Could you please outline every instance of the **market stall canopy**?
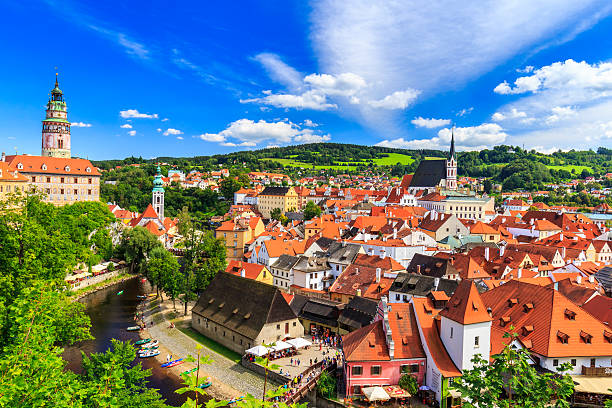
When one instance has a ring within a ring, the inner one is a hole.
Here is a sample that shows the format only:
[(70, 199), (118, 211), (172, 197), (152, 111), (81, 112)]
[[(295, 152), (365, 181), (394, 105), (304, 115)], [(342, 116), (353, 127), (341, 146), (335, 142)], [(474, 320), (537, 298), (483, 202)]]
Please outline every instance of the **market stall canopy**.
[(411, 394), (398, 386), (388, 386), (384, 387), (385, 392), (392, 398), (400, 398), (398, 399), (406, 398), (410, 398)]
[(390, 397), (385, 391), (382, 387), (376, 386), (378, 387), (366, 387), (362, 390), (367, 399), (371, 402), (378, 401), (387, 401), (391, 398)]
[(87, 271), (86, 271), (78, 274), (66, 276), (65, 279), (67, 281), (84, 278), (92, 275)]
[(293, 347), (293, 345), (283, 341), (278, 341), (272, 346), (272, 350), (275, 351), (279, 351), (291, 348)]
[(267, 355), (269, 353), (269, 349), (266, 347), (259, 345), (254, 347), (253, 347), (244, 351), (248, 354), (251, 354), (260, 357)]
[(307, 347), (312, 345), (313, 344), (309, 341), (305, 339), (301, 338), (294, 338), (296, 339), (291, 339), (286, 341), (286, 343), (290, 344), (296, 348), (297, 349)]
[(595, 394), (612, 395), (611, 387), (612, 381), (611, 377), (591, 377), (579, 375), (573, 375), (572, 379), (576, 385), (575, 386), (575, 392), (578, 392)]

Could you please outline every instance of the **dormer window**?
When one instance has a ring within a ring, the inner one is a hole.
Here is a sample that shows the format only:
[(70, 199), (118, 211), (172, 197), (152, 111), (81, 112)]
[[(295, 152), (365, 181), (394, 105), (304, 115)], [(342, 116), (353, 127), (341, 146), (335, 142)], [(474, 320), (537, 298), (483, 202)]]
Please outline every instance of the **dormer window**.
[(23, 165), (22, 163), (18, 163), (17, 166), (18, 169), (21, 170), (23, 169)]
[(612, 343), (612, 332), (611, 332), (604, 330), (604, 338), (608, 343)]
[(557, 334), (557, 336), (561, 343), (566, 344), (568, 344), (569, 336), (569, 335), (560, 331), (558, 331)]
[(67, 172), (70, 172), (70, 167), (68, 166), (66, 166), (64, 170)]
[(91, 168), (89, 167), (87, 167), (86, 170), (87, 173), (90, 173), (91, 172)]
[(500, 324), (503, 328), (504, 327), (511, 321), (510, 316), (505, 316), (500, 318)]
[(533, 325), (525, 325), (527, 326), (523, 326), (523, 335), (525, 336), (533, 332), (534, 330), (534, 329)]
[(514, 298), (512, 298), (508, 300), (508, 307), (512, 307), (518, 303), (518, 299)]
[(45, 171), (47, 170), (47, 166), (46, 164), (42, 164), (41, 168), (44, 172)]
[(523, 305), (524, 311), (526, 313), (532, 310), (533, 310), (534, 306), (533, 303), (527, 303)]
[(565, 309), (564, 313), (566, 318), (570, 320), (575, 320), (576, 314), (577, 313), (573, 311), (568, 309)]
[(591, 344), (593, 336), (587, 332), (581, 331), (580, 333), (580, 337), (584, 343), (589, 344)]

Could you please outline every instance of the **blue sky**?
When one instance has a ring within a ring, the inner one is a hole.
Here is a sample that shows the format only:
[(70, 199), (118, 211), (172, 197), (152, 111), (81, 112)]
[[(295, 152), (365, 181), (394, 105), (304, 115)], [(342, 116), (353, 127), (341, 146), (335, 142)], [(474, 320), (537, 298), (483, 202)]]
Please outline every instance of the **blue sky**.
[(611, 147), (612, 143), (612, 4), (608, 1), (583, 0), (451, 1), (428, 2), (411, 0), (376, 2), (361, 0), (201, 2), (134, 1), (122, 2), (50, 0), (4, 3), (0, 35), (3, 39), (2, 89), (0, 100), (1, 140), (2, 151), (39, 154), (41, 122), (48, 93), (53, 85), (56, 66), (68, 105), (73, 155), (95, 159), (107, 158), (205, 155), (232, 151), (320, 141), (412, 148), (447, 148), (453, 124), (459, 150), (471, 150), (501, 144), (516, 144), (546, 152), (558, 149)]

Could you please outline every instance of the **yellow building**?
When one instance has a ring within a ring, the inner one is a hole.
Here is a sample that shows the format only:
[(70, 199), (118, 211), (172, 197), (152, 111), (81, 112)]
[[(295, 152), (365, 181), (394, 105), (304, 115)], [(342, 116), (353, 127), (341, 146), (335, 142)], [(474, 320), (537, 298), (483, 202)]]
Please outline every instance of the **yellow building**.
[(289, 211), (296, 211), (298, 208), (298, 196), (293, 187), (266, 187), (258, 196), (258, 202), (257, 207), (262, 216), (267, 219), (271, 218), (271, 213), (275, 208), (279, 208), (283, 214)]
[(226, 267), (226, 272), (239, 276), (250, 279), (270, 285), (273, 285), (273, 277), (271, 273), (265, 265), (250, 263), (242, 261), (230, 261), (227, 268)]
[(27, 188), (29, 179), (18, 171), (12, 170), (6, 162), (0, 160), (0, 200), (6, 199), (10, 194), (24, 192)]
[(17, 171), (28, 178), (30, 188), (43, 194), (43, 200), (56, 205), (63, 205), (81, 201), (99, 201), (100, 185), (100, 172), (89, 160), (83, 159), (21, 155), (5, 156), (6, 162), (12, 171)]
[(250, 218), (236, 218), (222, 223), (222, 225), (215, 230), (215, 237), (221, 239), (225, 242), (227, 250), (226, 257), (228, 261), (234, 260), (239, 261), (243, 259), (245, 245), (250, 241), (265, 231), (265, 227), (260, 217), (252, 217)]

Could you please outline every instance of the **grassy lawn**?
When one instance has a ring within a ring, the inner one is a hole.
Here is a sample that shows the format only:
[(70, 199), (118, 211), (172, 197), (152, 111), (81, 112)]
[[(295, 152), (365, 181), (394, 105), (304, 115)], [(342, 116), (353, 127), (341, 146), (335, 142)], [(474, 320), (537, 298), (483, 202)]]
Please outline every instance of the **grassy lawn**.
[(386, 153), (389, 157), (385, 157), (374, 159), (375, 164), (380, 165), (394, 165), (398, 163), (405, 165), (411, 164), (414, 160), (413, 156), (397, 153)]
[(205, 347), (223, 356), (236, 363), (240, 363), (241, 359), (241, 355), (210, 339), (201, 334), (190, 327), (178, 327), (181, 331)]
[(550, 169), (559, 170), (565, 170), (569, 172), (573, 171), (574, 169), (577, 174), (580, 174), (583, 170), (587, 169), (586, 170), (592, 173), (593, 172), (592, 168), (588, 166), (576, 165), (547, 165), (546, 167)]

